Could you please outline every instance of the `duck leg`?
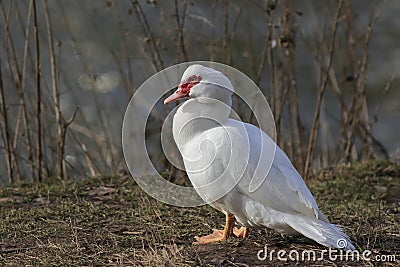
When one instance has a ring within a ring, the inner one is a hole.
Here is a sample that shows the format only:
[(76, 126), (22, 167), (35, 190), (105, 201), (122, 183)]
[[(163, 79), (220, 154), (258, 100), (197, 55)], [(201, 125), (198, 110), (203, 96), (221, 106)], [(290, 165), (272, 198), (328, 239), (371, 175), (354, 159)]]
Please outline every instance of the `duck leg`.
[(235, 227), (233, 230), (233, 234), (238, 237), (243, 238), (247, 237), (247, 236), (249, 232), (249, 228), (247, 227), (240, 227), (239, 229)]
[(223, 230), (220, 230), (214, 229), (213, 233), (202, 237), (195, 236), (196, 242), (193, 243), (196, 244), (208, 244), (216, 242), (225, 240), (229, 237), (233, 235), (237, 237), (243, 238), (247, 237), (247, 236), (249, 232), (249, 228), (245, 227), (241, 227), (240, 229), (233, 227), (235, 222), (235, 218), (233, 214), (227, 212), (226, 217), (226, 222), (225, 226)]
[(193, 243), (195, 244), (207, 244), (214, 243), (220, 241), (226, 240), (229, 237), (233, 235), (233, 231), (234, 227), (235, 219), (234, 215), (230, 213), (226, 213), (226, 221), (225, 226), (223, 230), (219, 230), (215, 229), (213, 233), (202, 237), (195, 236), (196, 242)]

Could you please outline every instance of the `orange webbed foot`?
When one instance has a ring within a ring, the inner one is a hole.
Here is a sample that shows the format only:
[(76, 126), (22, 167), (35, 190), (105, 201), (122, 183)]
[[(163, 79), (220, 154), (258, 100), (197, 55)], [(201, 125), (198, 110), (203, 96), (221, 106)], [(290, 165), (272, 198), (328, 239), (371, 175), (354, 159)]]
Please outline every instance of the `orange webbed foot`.
[(214, 229), (213, 233), (202, 237), (195, 236), (196, 242), (192, 243), (197, 245), (202, 244), (209, 244), (225, 240), (227, 239), (227, 235), (225, 233), (224, 235), (224, 230), (220, 230)]
[(243, 238), (247, 237), (247, 236), (249, 232), (249, 228), (245, 227), (242, 227), (239, 229), (235, 227), (234, 229), (233, 227), (233, 233), (236, 237)]
[(226, 240), (229, 237), (233, 235), (240, 238), (244, 238), (248, 235), (249, 231), (249, 228), (245, 227), (237, 228), (233, 226), (235, 222), (235, 218), (233, 214), (227, 213), (226, 216), (226, 222), (225, 226), (223, 230), (220, 230), (214, 229), (213, 233), (202, 237), (195, 236), (196, 241), (192, 244), (200, 245), (198, 244), (209, 244), (217, 242)]

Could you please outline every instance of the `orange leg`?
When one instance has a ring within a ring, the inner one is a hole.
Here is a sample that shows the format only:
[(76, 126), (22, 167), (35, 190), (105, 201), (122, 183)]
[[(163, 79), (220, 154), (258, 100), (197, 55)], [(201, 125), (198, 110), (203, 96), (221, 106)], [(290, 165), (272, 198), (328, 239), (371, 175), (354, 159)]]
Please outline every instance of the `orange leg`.
[(233, 227), (235, 222), (235, 218), (233, 214), (227, 212), (226, 217), (226, 222), (225, 226), (223, 230), (220, 230), (214, 229), (214, 232), (212, 234), (201, 237), (195, 236), (196, 242), (193, 243), (196, 244), (207, 244), (214, 243), (220, 241), (226, 240), (230, 236), (234, 235), (238, 237), (246, 237), (248, 233), (248, 228), (244, 227), (242, 227), (239, 229)]
[(242, 227), (239, 229), (235, 227), (233, 230), (233, 234), (238, 237), (243, 238), (247, 237), (247, 236), (249, 232), (249, 228), (245, 227)]

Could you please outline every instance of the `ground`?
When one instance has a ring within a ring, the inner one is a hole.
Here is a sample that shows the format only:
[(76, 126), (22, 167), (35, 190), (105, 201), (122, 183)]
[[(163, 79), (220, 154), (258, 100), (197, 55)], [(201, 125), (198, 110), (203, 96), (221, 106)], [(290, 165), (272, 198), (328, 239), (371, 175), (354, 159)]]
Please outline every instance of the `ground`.
[[(127, 176), (103, 177), (94, 177), (76, 180), (68, 180), (50, 179), (41, 184), (21, 184), (0, 188), (0, 266), (8, 266), (32, 265), (37, 266), (111, 266), (115, 265), (134, 266), (328, 266), (400, 266), (400, 166), (387, 161), (371, 161), (349, 165), (343, 165), (316, 173), (306, 181), (317, 200), (321, 210), (326, 214), (330, 221), (343, 227), (361, 252), (371, 250), (371, 261), (351, 261), (341, 260), (338, 251), (336, 260), (325, 255), (322, 261), (301, 260), (301, 252), (312, 250), (318, 257), (325, 248), (304, 237), (292, 238), (284, 237), (270, 230), (252, 230), (248, 238), (243, 239), (233, 238), (214, 245), (192, 245), (195, 235), (209, 234), (213, 228), (222, 228), (224, 215), (208, 206), (196, 208), (180, 208), (166, 205), (151, 198), (138, 187), (132, 178)], [(258, 259), (257, 254), (264, 256), (265, 247), (267, 252), (283, 250), (287, 253), (281, 256), (287, 261), (279, 260), (277, 254), (272, 254), (272, 258)], [(289, 256), (290, 250), (298, 250), (300, 257), (296, 260), (296, 254)], [(385, 263), (376, 260), (385, 259)]]

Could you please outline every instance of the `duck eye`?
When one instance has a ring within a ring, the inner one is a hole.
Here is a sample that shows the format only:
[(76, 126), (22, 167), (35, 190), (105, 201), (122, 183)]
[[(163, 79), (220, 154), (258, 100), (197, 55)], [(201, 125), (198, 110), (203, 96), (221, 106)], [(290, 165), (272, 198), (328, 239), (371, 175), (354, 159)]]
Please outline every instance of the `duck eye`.
[(187, 83), (198, 82), (201, 80), (201, 77), (194, 75), (188, 78), (187, 79)]

